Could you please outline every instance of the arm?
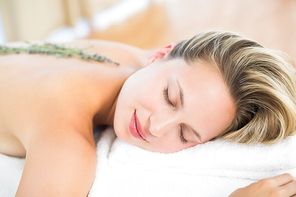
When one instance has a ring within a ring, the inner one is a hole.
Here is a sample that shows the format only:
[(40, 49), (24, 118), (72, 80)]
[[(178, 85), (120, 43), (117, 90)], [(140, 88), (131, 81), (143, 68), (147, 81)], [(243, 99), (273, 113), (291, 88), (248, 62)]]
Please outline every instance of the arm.
[(242, 188), (239, 189), (233, 192), (229, 197), (246, 197), (250, 196), (255, 197), (288, 197), (296, 195), (296, 182), (290, 174), (284, 174), (278, 176), (266, 179), (263, 179), (257, 182), (253, 183), (246, 187)]
[(48, 135), (41, 138), (33, 138), (27, 151), (27, 156), (23, 173), (16, 196), (18, 197), (25, 196), (79, 196), (87, 196), (94, 179), (96, 163), (96, 155), (95, 146), (80, 133), (75, 131), (68, 132), (62, 132), (58, 136), (56, 131), (54, 135)]

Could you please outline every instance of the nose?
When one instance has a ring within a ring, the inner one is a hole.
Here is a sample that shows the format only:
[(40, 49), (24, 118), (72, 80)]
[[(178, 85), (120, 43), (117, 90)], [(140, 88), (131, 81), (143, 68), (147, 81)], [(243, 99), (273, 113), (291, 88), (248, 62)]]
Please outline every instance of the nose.
[(158, 137), (160, 137), (164, 135), (168, 132), (171, 132), (179, 128), (180, 123), (180, 115), (176, 114), (170, 114), (161, 113), (157, 114), (152, 114), (150, 117), (150, 125), (149, 130), (152, 135)]

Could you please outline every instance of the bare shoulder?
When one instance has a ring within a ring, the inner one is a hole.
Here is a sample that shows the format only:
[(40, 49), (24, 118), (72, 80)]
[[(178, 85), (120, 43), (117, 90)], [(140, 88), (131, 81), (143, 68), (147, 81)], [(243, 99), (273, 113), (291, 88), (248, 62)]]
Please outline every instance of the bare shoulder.
[[(19, 135), (26, 148), (26, 161), (23, 173), (16, 196), (86, 196), (90, 189), (94, 179), (96, 164), (96, 153), (95, 145), (92, 134), (92, 116), (90, 111), (93, 105), (92, 101), (92, 87), (90, 85), (92, 80), (88, 81), (84, 75), (78, 75), (75, 71), (74, 73), (60, 77), (50, 82), (50, 86), (44, 85), (41, 87), (46, 87), (46, 91), (37, 93), (36, 97), (31, 100), (35, 103), (30, 103), (32, 111), (27, 111), (30, 115), (30, 119), (23, 123), (24, 129)], [(21, 134), (27, 134), (23, 137)]]
[(27, 149), (27, 157), (23, 173), (16, 196), (87, 196), (93, 182), (96, 168), (96, 155), (95, 146), (85, 138), (81, 136), (81, 133), (74, 130), (67, 130), (67, 132), (60, 132), (58, 136), (50, 131), (41, 137), (32, 138), (30, 145)]
[(103, 56), (110, 58), (115, 61), (120, 63), (120, 65), (124, 67), (128, 67), (136, 69), (140, 69), (145, 65), (146, 61), (151, 53), (151, 50), (146, 50), (122, 43), (103, 40), (88, 40), (82, 39), (71, 43), (67, 43), (67, 45), (82, 48), (89, 48), (90, 52), (97, 53)]

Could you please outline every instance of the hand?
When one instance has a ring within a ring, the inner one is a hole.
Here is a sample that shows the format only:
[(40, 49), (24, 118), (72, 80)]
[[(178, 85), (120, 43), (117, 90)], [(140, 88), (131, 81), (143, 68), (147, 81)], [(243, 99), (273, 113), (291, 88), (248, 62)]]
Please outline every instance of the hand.
[(296, 181), (291, 175), (286, 173), (278, 176), (266, 179), (263, 179), (257, 182), (250, 184), (250, 185), (243, 188), (238, 189), (232, 193), (229, 197), (290, 197), (296, 195)]

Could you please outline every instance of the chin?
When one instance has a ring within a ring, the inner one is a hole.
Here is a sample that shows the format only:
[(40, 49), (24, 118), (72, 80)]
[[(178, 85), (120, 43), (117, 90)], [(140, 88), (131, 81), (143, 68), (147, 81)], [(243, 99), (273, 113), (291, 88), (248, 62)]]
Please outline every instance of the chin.
[(114, 122), (113, 128), (115, 133), (117, 137), (121, 139), (121, 137), (120, 132), (117, 132), (121, 129), (119, 128), (118, 127), (115, 121)]

